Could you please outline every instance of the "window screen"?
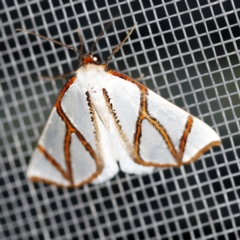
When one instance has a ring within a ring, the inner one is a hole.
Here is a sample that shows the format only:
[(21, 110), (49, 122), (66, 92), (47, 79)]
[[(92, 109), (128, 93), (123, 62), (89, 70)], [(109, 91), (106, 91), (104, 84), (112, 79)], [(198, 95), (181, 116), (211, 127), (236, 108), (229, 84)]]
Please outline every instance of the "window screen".
[[(240, 239), (240, 175), (239, 171), (240, 143), (239, 128), (240, 110), (240, 58), (239, 54), (240, 42), (240, 1), (208, 0), (164, 1), (39, 1), (9, 0), (0, 2), (0, 137), (0, 239), (76, 239), (163, 239), (167, 240), (188, 239)], [(201, 119), (218, 132), (221, 137), (222, 145), (212, 149), (192, 164), (178, 168), (156, 169), (153, 174), (141, 176), (131, 175), (120, 172), (112, 179), (100, 185), (86, 185), (78, 189), (61, 189), (40, 183), (34, 184), (26, 179), (27, 166), (32, 152), (65, 80), (43, 80), (37, 76), (56, 76), (78, 68), (77, 54), (53, 43), (16, 31), (16, 27), (34, 31), (72, 46), (79, 47), (77, 28), (81, 29), (84, 42), (84, 51), (87, 52), (105, 25), (117, 16), (116, 20), (100, 40), (94, 50), (104, 61), (127, 34), (136, 21), (139, 25), (119, 52), (115, 54), (110, 62), (109, 67), (137, 79), (143, 73), (142, 83), (168, 100)]]

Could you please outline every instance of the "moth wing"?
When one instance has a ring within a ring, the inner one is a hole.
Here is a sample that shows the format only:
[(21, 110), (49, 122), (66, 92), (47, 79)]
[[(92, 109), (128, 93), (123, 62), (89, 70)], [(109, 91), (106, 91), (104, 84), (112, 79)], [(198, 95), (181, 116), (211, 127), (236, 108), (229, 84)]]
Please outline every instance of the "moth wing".
[[(195, 160), (204, 152), (213, 146), (220, 145), (220, 139), (218, 135), (213, 129), (203, 122), (158, 95), (136, 81), (122, 74), (112, 71), (106, 82), (106, 90), (111, 106), (115, 113), (118, 124), (115, 120), (115, 125), (119, 125), (118, 135), (120, 135), (125, 146), (130, 157), (134, 162), (147, 168), (153, 166), (157, 167), (178, 166)], [(127, 163), (120, 159), (120, 166), (123, 171), (137, 173), (133, 166), (129, 171)], [(118, 91), (115, 91), (114, 86), (117, 86)]]
[[(37, 146), (32, 155), (28, 169), (27, 176), (34, 181), (40, 181), (65, 187), (77, 187), (89, 182), (100, 183), (110, 178), (118, 172), (118, 167), (116, 162), (113, 158), (111, 149), (109, 146), (109, 137), (97, 115), (95, 127), (92, 121), (92, 117), (89, 110), (89, 104), (84, 89), (79, 88), (77, 80), (71, 83), (67, 83), (60, 94), (56, 104), (51, 113)], [(94, 132), (98, 132), (99, 137), (97, 140)], [(98, 145), (104, 145), (99, 148)]]

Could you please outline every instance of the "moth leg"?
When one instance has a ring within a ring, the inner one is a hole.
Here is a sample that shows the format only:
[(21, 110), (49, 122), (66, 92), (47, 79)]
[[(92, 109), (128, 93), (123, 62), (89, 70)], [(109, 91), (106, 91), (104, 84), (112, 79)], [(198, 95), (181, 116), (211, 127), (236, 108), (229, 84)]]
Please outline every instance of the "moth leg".
[(71, 74), (75, 74), (75, 71), (73, 70), (68, 72), (67, 72), (61, 75), (55, 76), (45, 76), (39, 75), (38, 78), (41, 78), (45, 80), (53, 80), (62, 79), (66, 79), (67, 76)]

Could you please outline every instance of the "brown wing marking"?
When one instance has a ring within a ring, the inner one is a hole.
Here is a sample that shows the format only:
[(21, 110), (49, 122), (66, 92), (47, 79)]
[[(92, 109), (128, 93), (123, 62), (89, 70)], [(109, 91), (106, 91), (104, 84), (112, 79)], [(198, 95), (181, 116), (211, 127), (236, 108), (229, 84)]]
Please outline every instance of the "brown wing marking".
[(179, 160), (183, 160), (182, 159), (184, 153), (187, 140), (187, 138), (191, 130), (193, 123), (193, 117), (190, 115), (189, 114), (185, 127), (184, 132), (180, 141), (179, 150), (180, 151), (179, 154)]
[(86, 94), (88, 103), (89, 109), (91, 115), (91, 119), (93, 123), (94, 127), (95, 140), (97, 149), (99, 154), (98, 153), (98, 158), (97, 165), (101, 171), (98, 173), (100, 174), (104, 166), (102, 152), (101, 147), (102, 149), (102, 145), (100, 143), (100, 135), (96, 118), (95, 112), (91, 99), (89, 92), (88, 91), (84, 94)]
[(50, 161), (53, 166), (58, 169), (58, 170), (62, 175), (65, 179), (69, 180), (69, 177), (67, 173), (55, 159), (40, 145), (37, 145), (38, 150), (45, 156), (48, 161)]
[[(139, 113), (138, 118), (136, 123), (136, 127), (133, 146), (134, 146), (134, 161), (145, 166), (168, 167), (172, 166), (174, 167), (178, 167), (184, 164), (182, 160), (186, 145), (188, 136), (190, 134), (193, 123), (193, 116), (189, 115), (186, 122), (185, 128), (179, 143), (179, 151), (176, 150), (170, 137), (166, 130), (159, 122), (159, 121), (152, 117), (148, 111), (147, 100), (148, 93), (148, 89), (143, 85), (135, 80), (125, 75), (115, 71), (106, 68), (107, 72), (113, 75), (121, 78), (136, 85), (139, 89), (141, 93), (141, 97)], [(150, 162), (146, 162), (141, 158), (140, 153), (140, 147), (142, 131), (142, 122), (144, 119), (148, 120), (158, 131), (163, 138), (169, 150), (176, 161), (177, 164), (163, 164)], [(195, 160), (199, 157), (206, 151), (210, 149), (211, 147), (220, 145), (221, 144), (218, 140), (214, 142), (212, 142), (199, 151), (194, 157), (190, 159), (187, 163), (189, 163)]]
[[(84, 137), (75, 127), (71, 122), (64, 112), (61, 106), (61, 101), (65, 93), (71, 85), (76, 79), (75, 75), (67, 82), (60, 93), (56, 102), (55, 106), (59, 115), (66, 124), (66, 132), (64, 140), (64, 152), (67, 169), (65, 172), (57, 162), (42, 146), (38, 145), (38, 149), (42, 152), (48, 161), (61, 173), (64, 178), (70, 182), (70, 187), (79, 187), (85, 184), (90, 182), (100, 174), (102, 170), (103, 166), (103, 162), (99, 158), (91, 146)], [(74, 185), (72, 173), (71, 158), (70, 148), (71, 140), (71, 133), (75, 133), (78, 138), (88, 152), (95, 161), (97, 166), (97, 171), (91, 176), (86, 180), (82, 182), (78, 185)], [(93, 108), (89, 94), (86, 93), (90, 112), (94, 127), (95, 131), (95, 138), (98, 146), (99, 139), (99, 133)], [(50, 181), (46, 179), (42, 179), (35, 177), (30, 178), (34, 181), (40, 181), (56, 185), (60, 187), (65, 187), (61, 185)]]
[(116, 127), (120, 136), (124, 143), (126, 147), (126, 149), (129, 155), (134, 158), (134, 154), (133, 153), (131, 144), (130, 144), (128, 139), (126, 135), (123, 131), (118, 119), (117, 115), (111, 102), (110, 98), (106, 89), (103, 89), (103, 95), (107, 104), (107, 106), (111, 115), (112, 116)]
[(141, 90), (141, 97), (139, 113), (138, 119), (136, 123), (136, 129), (134, 139), (134, 149), (136, 161), (137, 162), (143, 165), (148, 166), (154, 166), (158, 167), (163, 165), (162, 164), (149, 162), (145, 162), (140, 156), (140, 146), (141, 138), (142, 126), (142, 122), (144, 119), (148, 120), (151, 125), (154, 126), (159, 133), (163, 138), (168, 148), (172, 155), (176, 160), (178, 162), (180, 161), (179, 156), (172, 142), (170, 137), (165, 129), (155, 118), (151, 117), (149, 113), (148, 114), (147, 103), (147, 96), (148, 94), (147, 89), (143, 89), (145, 90)]

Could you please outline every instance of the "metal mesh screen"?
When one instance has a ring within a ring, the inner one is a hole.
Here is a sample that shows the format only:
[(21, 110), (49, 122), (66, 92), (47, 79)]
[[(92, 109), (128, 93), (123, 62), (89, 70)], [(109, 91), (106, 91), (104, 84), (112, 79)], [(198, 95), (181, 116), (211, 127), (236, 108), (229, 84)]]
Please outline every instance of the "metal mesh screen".
[[(240, 110), (240, 51), (240, 1), (195, 0), (181, 1), (60, 1), (18, 1), (8, 0), (0, 2), (0, 50), (0, 137), (0, 239), (157, 239), (240, 239), (240, 178), (239, 168), (240, 146), (239, 128)], [(137, 20), (138, 27), (118, 53), (112, 59), (109, 66), (134, 78), (144, 74), (143, 83), (180, 107), (187, 110), (213, 127), (221, 136), (222, 146), (213, 149), (202, 156), (198, 161), (178, 169), (157, 169), (152, 175), (138, 176), (125, 174), (121, 172), (113, 179), (101, 185), (87, 185), (79, 189), (62, 189), (42, 184), (33, 184), (26, 179), (26, 171), (29, 159), (64, 81), (47, 81), (38, 79), (38, 75), (55, 76), (77, 68), (77, 58), (76, 54), (61, 47), (29, 35), (15, 31), (16, 28), (24, 28), (50, 37), (70, 45), (79, 46), (79, 41), (76, 29), (80, 26), (87, 51), (105, 25), (119, 13), (119, 17), (99, 42), (94, 52), (105, 59), (123, 38)]]

